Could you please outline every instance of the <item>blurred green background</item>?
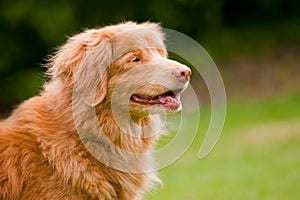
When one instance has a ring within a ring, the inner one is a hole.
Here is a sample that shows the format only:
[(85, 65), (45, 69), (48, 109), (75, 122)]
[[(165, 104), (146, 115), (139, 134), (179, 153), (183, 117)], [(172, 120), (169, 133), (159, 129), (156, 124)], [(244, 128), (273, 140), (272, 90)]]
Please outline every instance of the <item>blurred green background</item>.
[[(207, 92), (201, 92), (200, 96), (202, 109), (199, 134), (187, 152), (174, 164), (160, 171), (164, 184), (147, 195), (147, 199), (197, 200), (202, 199), (252, 199), (300, 199), (300, 11), (300, 0), (214, 0), (161, 0), (143, 1), (137, 0), (129, 1), (113, 0), (109, 1), (71, 0), (52, 1), (22, 0), (0, 0), (0, 116), (5, 118), (15, 105), (38, 93), (44, 80), (43, 75), (44, 69), (39, 66), (45, 62), (45, 58), (66, 41), (66, 37), (79, 32), (86, 28), (99, 27), (128, 20), (140, 22), (147, 21), (160, 22), (164, 27), (179, 31), (193, 38), (205, 48), (215, 61), (223, 77), (228, 97), (228, 107), (227, 118), (222, 136), (213, 152), (203, 160), (199, 160), (197, 156), (209, 119), (209, 98)], [(168, 140), (168, 136), (161, 141)]]

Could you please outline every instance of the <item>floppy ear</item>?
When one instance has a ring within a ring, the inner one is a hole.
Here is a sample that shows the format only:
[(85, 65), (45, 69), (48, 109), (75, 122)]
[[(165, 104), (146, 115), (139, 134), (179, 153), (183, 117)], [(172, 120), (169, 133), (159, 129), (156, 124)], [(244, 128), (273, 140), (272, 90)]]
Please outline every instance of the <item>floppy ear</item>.
[(106, 95), (107, 89), (108, 73), (108, 69), (111, 64), (113, 60), (113, 46), (111, 41), (107, 38), (102, 38), (99, 44), (92, 47), (88, 46), (86, 52), (85, 57), (80, 65), (78, 70), (74, 75), (74, 91), (79, 94), (82, 100), (87, 104), (91, 106), (94, 106), (102, 102)]
[(48, 69), (47, 74), (54, 80), (59, 80), (63, 81), (65, 86), (73, 88), (73, 92), (76, 92), (85, 103), (91, 106), (94, 106), (100, 103), (105, 98), (107, 90), (108, 68), (112, 62), (113, 58), (113, 46), (112, 42), (109, 38), (109, 35), (102, 30), (91, 29), (72, 37), (68, 39), (67, 43), (60, 47), (55, 55), (49, 58), (49, 63), (45, 65)]

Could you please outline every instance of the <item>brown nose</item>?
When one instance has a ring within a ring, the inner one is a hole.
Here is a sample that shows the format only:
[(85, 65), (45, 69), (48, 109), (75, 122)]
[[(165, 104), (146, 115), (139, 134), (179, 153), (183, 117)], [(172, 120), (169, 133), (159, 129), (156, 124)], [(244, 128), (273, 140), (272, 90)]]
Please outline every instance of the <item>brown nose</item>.
[(190, 80), (191, 72), (191, 70), (187, 67), (183, 65), (179, 67), (178, 67), (174, 70), (172, 74), (175, 75), (178, 80), (182, 82), (186, 82)]

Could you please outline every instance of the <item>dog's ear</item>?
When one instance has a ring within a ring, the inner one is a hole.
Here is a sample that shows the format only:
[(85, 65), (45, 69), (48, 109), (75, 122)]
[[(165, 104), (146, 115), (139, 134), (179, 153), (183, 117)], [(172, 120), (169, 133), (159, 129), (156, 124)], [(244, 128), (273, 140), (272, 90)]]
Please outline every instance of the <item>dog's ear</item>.
[(108, 68), (113, 59), (113, 44), (108, 34), (101, 30), (92, 29), (76, 35), (72, 37), (70, 37), (66, 43), (58, 49), (57, 53), (49, 59), (49, 63), (45, 65), (48, 69), (48, 74), (52, 80), (62, 80), (65, 86), (70, 88), (79, 95), (82, 100), (87, 104), (91, 106), (94, 106), (100, 103), (105, 97), (107, 90)]
[(113, 45), (108, 37), (102, 37), (101, 41), (95, 46), (87, 46), (86, 52), (84, 58), (79, 67), (77, 71), (74, 75), (74, 90), (81, 98), (85, 103), (91, 106), (94, 106), (102, 102), (106, 95), (107, 91), (108, 73), (108, 69), (111, 64), (113, 60)]

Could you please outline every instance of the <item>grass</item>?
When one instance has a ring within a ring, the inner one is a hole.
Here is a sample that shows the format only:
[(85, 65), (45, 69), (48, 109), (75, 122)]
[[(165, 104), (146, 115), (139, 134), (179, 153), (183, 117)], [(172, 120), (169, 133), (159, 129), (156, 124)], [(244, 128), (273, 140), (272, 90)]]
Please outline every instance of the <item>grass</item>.
[[(295, 94), (251, 102), (230, 102), (228, 106), (227, 119), (223, 133), (214, 150), (209, 156), (202, 160), (198, 160), (198, 154), (203, 136), (203, 131), (200, 131), (193, 144), (185, 154), (173, 164), (159, 171), (164, 184), (163, 187), (158, 186), (158, 188), (147, 195), (147, 200), (165, 200), (170, 199), (175, 200), (180, 199), (190, 200), (207, 199), (212, 200), (216, 199), (227, 200), (243, 199), (247, 200), (258, 199), (269, 199), (276, 200), (286, 199), (293, 200), (300, 199), (300, 175), (299, 171), (300, 167), (300, 161), (299, 157), (300, 153), (300, 94)], [(204, 122), (209, 117), (209, 113), (204, 110)]]

